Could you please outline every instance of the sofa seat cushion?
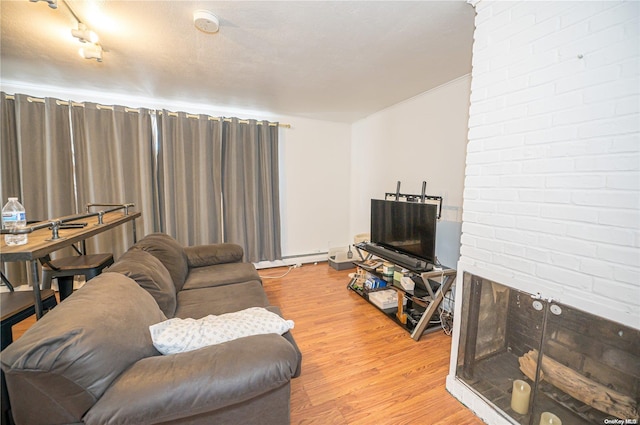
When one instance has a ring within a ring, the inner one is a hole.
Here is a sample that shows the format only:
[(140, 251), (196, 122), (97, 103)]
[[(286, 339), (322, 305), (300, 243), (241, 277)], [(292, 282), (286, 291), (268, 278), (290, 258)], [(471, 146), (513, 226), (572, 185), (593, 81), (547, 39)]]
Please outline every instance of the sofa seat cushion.
[(132, 249), (140, 249), (148, 252), (158, 259), (168, 270), (172, 278), (175, 287), (177, 291), (181, 290), (189, 271), (188, 261), (183, 247), (173, 238), (167, 234), (159, 233), (154, 233), (146, 236), (132, 247)]
[[(142, 358), (159, 355), (152, 342), (148, 327), (166, 319), (151, 295), (126, 276), (108, 272), (95, 277), (38, 321), (19, 338), (2, 352), (1, 361), (11, 396), (14, 415), (28, 415), (33, 409), (48, 409), (44, 415), (40, 410), (38, 417), (47, 419), (48, 424), (80, 422), (83, 415), (102, 395), (115, 379), (125, 370)], [(41, 423), (28, 417), (16, 417), (16, 423)]]
[(211, 314), (218, 315), (237, 311), (252, 307), (265, 307), (270, 305), (260, 282), (256, 281), (247, 282), (210, 288), (204, 288), (182, 291), (177, 294), (177, 300), (178, 306), (175, 313), (175, 317), (184, 318), (192, 318), (196, 319), (204, 317)]
[(252, 263), (227, 263), (195, 268), (191, 268), (184, 285), (182, 289), (187, 290), (225, 285), (251, 281), (261, 281), (260, 277)]
[(176, 307), (176, 294), (175, 287), (169, 272), (159, 260), (151, 254), (142, 250), (130, 250), (120, 257), (118, 261), (107, 270), (110, 272), (115, 272), (120, 273), (134, 280), (154, 298), (163, 312), (168, 317), (173, 317)]

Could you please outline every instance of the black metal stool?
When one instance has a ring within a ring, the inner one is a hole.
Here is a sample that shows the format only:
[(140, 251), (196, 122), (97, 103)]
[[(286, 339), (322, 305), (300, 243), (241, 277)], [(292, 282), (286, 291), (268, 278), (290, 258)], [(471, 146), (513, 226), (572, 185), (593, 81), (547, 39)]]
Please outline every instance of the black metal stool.
[(114, 260), (112, 254), (92, 254), (67, 257), (43, 262), (42, 269), (42, 288), (50, 288), (52, 279), (57, 278), (58, 280), (59, 293), (61, 301), (73, 293), (73, 280), (76, 275), (83, 275), (87, 281), (101, 273), (103, 269), (113, 264)]

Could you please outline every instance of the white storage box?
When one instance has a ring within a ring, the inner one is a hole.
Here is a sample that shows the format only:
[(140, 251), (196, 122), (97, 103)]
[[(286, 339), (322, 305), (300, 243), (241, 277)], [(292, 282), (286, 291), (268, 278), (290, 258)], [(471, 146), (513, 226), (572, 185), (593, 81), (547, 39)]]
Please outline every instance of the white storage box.
[(349, 258), (348, 253), (340, 251), (339, 252), (340, 248), (333, 248), (329, 250), (328, 258), (328, 262), (330, 266), (336, 270), (343, 270), (355, 268), (353, 254), (351, 258)]
[[(368, 297), (370, 302), (377, 306), (379, 308), (385, 310), (397, 308), (398, 302), (397, 296), (397, 291), (393, 289), (387, 289), (389, 290), (384, 290), (372, 292), (369, 292)], [(406, 298), (403, 297), (403, 304), (406, 304)]]

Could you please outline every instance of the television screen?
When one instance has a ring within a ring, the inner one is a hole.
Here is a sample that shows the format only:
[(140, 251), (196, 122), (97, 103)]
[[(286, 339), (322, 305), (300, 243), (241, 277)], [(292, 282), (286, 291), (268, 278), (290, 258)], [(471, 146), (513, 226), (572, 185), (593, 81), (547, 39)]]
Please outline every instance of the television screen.
[(436, 226), (437, 222), (437, 205), (424, 203), (382, 200), (371, 199), (371, 242), (386, 248), (424, 260), (435, 265)]

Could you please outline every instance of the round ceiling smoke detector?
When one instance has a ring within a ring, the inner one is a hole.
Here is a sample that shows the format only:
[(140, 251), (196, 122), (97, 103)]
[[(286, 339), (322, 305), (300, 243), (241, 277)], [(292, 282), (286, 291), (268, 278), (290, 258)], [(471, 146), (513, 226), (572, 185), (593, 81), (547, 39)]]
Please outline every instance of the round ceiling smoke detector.
[(217, 17), (212, 12), (205, 10), (198, 10), (193, 13), (194, 24), (196, 28), (203, 32), (208, 33), (214, 33), (218, 32), (219, 28), (219, 21)]

